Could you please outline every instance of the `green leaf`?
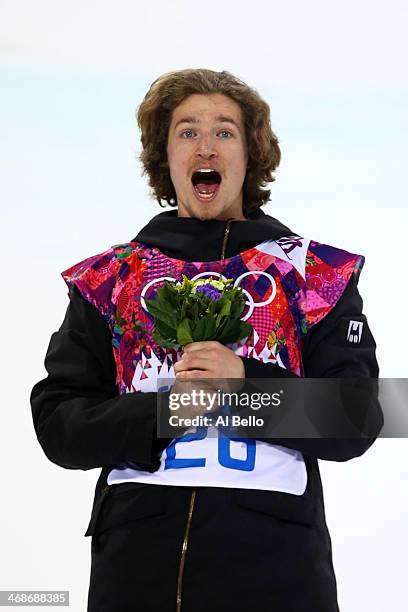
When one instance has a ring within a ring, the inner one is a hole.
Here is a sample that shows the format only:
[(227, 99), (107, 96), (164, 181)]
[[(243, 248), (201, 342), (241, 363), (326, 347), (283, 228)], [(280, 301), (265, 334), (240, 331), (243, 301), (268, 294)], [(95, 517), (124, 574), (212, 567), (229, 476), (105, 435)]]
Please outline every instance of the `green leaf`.
[(155, 327), (164, 338), (175, 341), (177, 333), (177, 328), (175, 327), (170, 326), (166, 325), (163, 321), (157, 321)]
[(194, 322), (197, 326), (199, 319), (199, 307), (197, 302), (194, 302), (192, 306), (192, 313)]
[(215, 322), (214, 318), (210, 315), (206, 315), (199, 320), (197, 324), (193, 328), (193, 341), (200, 341), (211, 340), (215, 339)]
[(175, 288), (170, 283), (166, 282), (163, 286), (157, 289), (157, 297), (160, 302), (164, 302), (169, 304), (173, 307), (177, 306), (178, 300), (178, 294)]
[(218, 338), (219, 342), (224, 343), (222, 344), (227, 344), (235, 342), (239, 335), (240, 327), (240, 321), (230, 319), (227, 322), (221, 334)]
[(189, 321), (185, 317), (177, 327), (177, 340), (180, 345), (183, 346), (189, 343), (193, 342), (192, 332), (191, 331)]
[(249, 338), (251, 335), (253, 330), (253, 326), (251, 324), (241, 321), (240, 324), (240, 329), (239, 336), (236, 340), (236, 341), (240, 340), (244, 338)]
[(193, 341), (201, 341), (204, 339), (205, 335), (205, 317), (202, 317), (193, 328), (192, 332), (193, 334)]
[(170, 304), (160, 301), (156, 299), (145, 299), (146, 307), (150, 314), (154, 316), (155, 320), (160, 320), (168, 325), (173, 327), (177, 327), (178, 323), (178, 319), (177, 314)]
[(226, 299), (221, 309), (216, 318), (216, 327), (217, 329), (219, 325), (222, 318), (222, 317), (227, 316), (230, 314), (231, 308), (231, 301), (228, 299)]
[(230, 297), (232, 298), (231, 299), (231, 317), (236, 318), (240, 318), (244, 309), (245, 303), (245, 296), (240, 292)]
[(223, 317), (218, 327), (219, 328), (216, 328), (216, 339), (218, 340), (221, 336), (224, 329), (230, 318), (226, 317)]
[(187, 300), (183, 300), (181, 308), (180, 319), (182, 320), (186, 318), (188, 307), (188, 302)]
[(158, 330), (156, 328), (153, 334), (153, 338), (156, 344), (164, 348), (179, 348), (180, 345), (177, 342), (168, 340), (168, 339), (163, 337)]
[(214, 340), (216, 335), (216, 325), (215, 320), (210, 314), (202, 319), (204, 322), (204, 335), (203, 340)]

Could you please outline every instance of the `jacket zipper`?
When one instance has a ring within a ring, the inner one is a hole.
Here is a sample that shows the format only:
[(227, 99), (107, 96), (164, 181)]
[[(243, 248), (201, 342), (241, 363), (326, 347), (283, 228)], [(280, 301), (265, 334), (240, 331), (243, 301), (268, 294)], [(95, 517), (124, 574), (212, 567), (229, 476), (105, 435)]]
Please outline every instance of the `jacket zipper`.
[[(181, 612), (182, 592), (182, 584), (184, 569), (186, 553), (188, 545), (188, 541), (192, 518), (196, 496), (196, 489), (193, 489), (191, 494), (189, 510), (187, 522), (184, 536), (182, 546), (178, 577), (177, 590), (177, 601), (176, 612)], [(221, 252), (221, 259), (225, 259), (226, 250), (231, 224), (233, 219), (228, 219), (225, 229), (224, 234)]]
[(181, 602), (182, 584), (183, 574), (185, 562), (185, 558), (188, 545), (188, 540), (192, 517), (195, 502), (196, 494), (196, 489), (193, 489), (191, 495), (188, 517), (182, 547), (178, 578), (177, 591), (177, 603), (176, 612), (181, 612)]
[(233, 219), (229, 219), (226, 226), (222, 245), (221, 255), (220, 259), (225, 259), (226, 248), (231, 224)]

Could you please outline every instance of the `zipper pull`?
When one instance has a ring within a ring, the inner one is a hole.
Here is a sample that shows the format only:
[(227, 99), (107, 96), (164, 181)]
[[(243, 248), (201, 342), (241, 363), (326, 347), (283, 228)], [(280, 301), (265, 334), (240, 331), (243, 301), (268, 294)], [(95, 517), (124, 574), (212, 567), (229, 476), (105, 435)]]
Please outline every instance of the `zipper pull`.
[(225, 259), (226, 248), (231, 224), (233, 220), (234, 219), (228, 219), (224, 234), (223, 242), (222, 246), (221, 255), (220, 259)]

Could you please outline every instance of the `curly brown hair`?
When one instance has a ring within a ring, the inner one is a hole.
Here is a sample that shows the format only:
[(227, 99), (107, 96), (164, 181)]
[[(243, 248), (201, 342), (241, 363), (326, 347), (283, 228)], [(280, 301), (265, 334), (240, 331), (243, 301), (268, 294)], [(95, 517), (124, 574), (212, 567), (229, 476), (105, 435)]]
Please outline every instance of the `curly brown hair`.
[(248, 163), (243, 188), (243, 212), (245, 216), (265, 204), (270, 198), (270, 191), (263, 188), (275, 179), (272, 174), (280, 162), (281, 156), (278, 140), (271, 127), (269, 106), (260, 96), (257, 91), (227, 71), (218, 72), (207, 69), (184, 69), (163, 74), (154, 81), (137, 110), (137, 122), (141, 132), (142, 152), (139, 156), (143, 166), (143, 174), (147, 174), (152, 193), (162, 207), (162, 200), (171, 206), (177, 206), (176, 193), (170, 176), (167, 158), (167, 138), (173, 110), (186, 98), (192, 94), (211, 94), (220, 93), (228, 96), (240, 106), (243, 115), (248, 153)]

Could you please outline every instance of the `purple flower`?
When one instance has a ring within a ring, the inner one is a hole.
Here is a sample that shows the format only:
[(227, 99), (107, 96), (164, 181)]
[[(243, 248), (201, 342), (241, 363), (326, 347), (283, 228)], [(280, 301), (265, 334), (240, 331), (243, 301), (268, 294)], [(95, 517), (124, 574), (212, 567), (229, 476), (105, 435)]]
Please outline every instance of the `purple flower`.
[(216, 301), (221, 298), (221, 292), (217, 289), (213, 287), (209, 284), (205, 284), (207, 285), (202, 285), (198, 286), (196, 291), (204, 294), (208, 296), (212, 301)]

